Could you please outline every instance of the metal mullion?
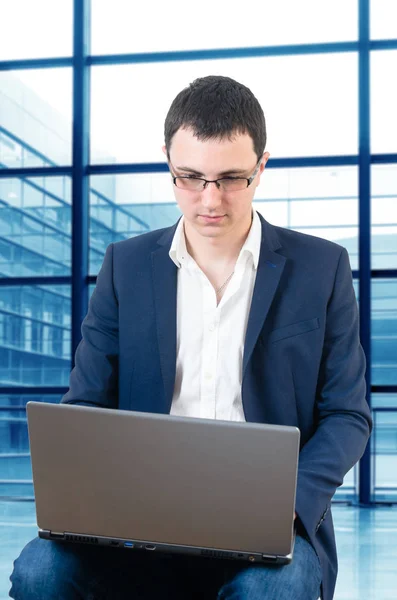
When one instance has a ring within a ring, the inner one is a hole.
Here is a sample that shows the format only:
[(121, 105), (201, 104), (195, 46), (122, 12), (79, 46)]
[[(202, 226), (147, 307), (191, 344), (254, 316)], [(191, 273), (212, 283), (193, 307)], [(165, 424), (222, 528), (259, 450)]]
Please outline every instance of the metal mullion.
[[(359, 96), (358, 100), (359, 104), (359, 265), (360, 337), (367, 361), (366, 378), (368, 403), (371, 407), (371, 266), (371, 215), (370, 210), (371, 186), (370, 135), (370, 39), (369, 34), (370, 20), (370, 0), (359, 0)], [(371, 460), (370, 443), (368, 443), (359, 465), (360, 478), (359, 483), (359, 503), (368, 506), (371, 502)]]
[[(397, 395), (397, 385), (372, 385), (371, 388), (371, 392), (375, 394), (392, 394), (396, 393)], [(397, 411), (397, 408), (393, 409)]]
[(384, 50), (390, 50), (397, 49), (397, 39), (393, 38), (395, 39), (379, 40), (372, 40), (369, 45), (371, 51)]
[(63, 395), (67, 392), (68, 388), (67, 386), (4, 386), (0, 386), (0, 395), (58, 395), (56, 394)]
[[(117, 54), (97, 55), (93, 56), (86, 54), (86, 60), (89, 65), (110, 65), (200, 60), (226, 59), (271, 56), (286, 56), (349, 52), (356, 52), (359, 44), (355, 41), (345, 42), (332, 42), (308, 44), (300, 44), (269, 46), (206, 49), (202, 50), (173, 51), (165, 52)], [(73, 57), (50, 57), (46, 58), (22, 59), (0, 61), (0, 71), (60, 68), (73, 67)], [(384, 50), (397, 49), (397, 38), (387, 40), (370, 40), (370, 50)]]
[(16, 286), (43, 285), (41, 286), (50, 285), (70, 285), (72, 281), (71, 276), (43, 276), (25, 277), (0, 277), (0, 287), (3, 286), (7, 287)]
[(346, 42), (335, 42), (270, 46), (241, 47), (178, 51), (170, 51), (146, 53), (113, 54), (89, 56), (87, 60), (89, 65), (95, 66), (168, 62), (223, 59), (251, 58), (260, 57), (304, 55), (333, 53), (356, 52), (358, 48), (358, 41), (348, 41)]
[(74, 0), (73, 32), (74, 36), (73, 59), (73, 122), (72, 145), (72, 313), (71, 350), (73, 363), (76, 349), (81, 338), (81, 323), (87, 311), (88, 299), (87, 276), (88, 276), (89, 234), (88, 209), (89, 195), (87, 169), (89, 158), (89, 69), (86, 58), (89, 52), (90, 0)]
[(371, 279), (396, 279), (397, 277), (397, 269), (374, 269), (376, 270), (371, 270)]
[(388, 153), (384, 154), (375, 154), (371, 155), (371, 164), (393, 164), (397, 163), (397, 153), (392, 153), (386, 154)]
[(0, 178), (30, 177), (47, 177), (70, 176), (72, 175), (72, 167), (64, 166), (56, 166), (54, 167), (32, 167), (10, 168), (0, 168)]
[(117, 164), (89, 165), (87, 168), (87, 172), (89, 176), (110, 174), (123, 174), (146, 173), (156, 173), (169, 172), (168, 164), (164, 162), (165, 163), (131, 163)]
[[(303, 168), (327, 166), (355, 166), (359, 164), (359, 155), (341, 155), (339, 156), (323, 156), (293, 157), (277, 158), (270, 160), (266, 168)], [(154, 163), (131, 163), (109, 164), (94, 164), (85, 166), (85, 174), (89, 175), (122, 174), (149, 173), (168, 173), (169, 169), (167, 163)], [(0, 178), (25, 177), (37, 177), (44, 176), (48, 177), (63, 176), (72, 176), (72, 166), (55, 166), (53, 167), (36, 167), (8, 168), (0, 169)], [(389, 164), (397, 163), (397, 153), (390, 154), (375, 154), (370, 157), (371, 164)]]
[[(268, 163), (267, 168), (305, 168), (335, 166), (357, 166), (359, 161), (358, 155), (341, 155), (339, 156), (327, 156), (289, 157), (273, 159)], [(154, 173), (168, 173), (169, 169), (167, 163), (158, 163), (132, 163), (110, 164), (99, 164), (89, 165), (87, 168), (88, 175), (123, 174)]]
[(0, 71), (22, 70), (35, 69), (43, 69), (72, 67), (73, 63), (73, 57), (56, 57), (54, 58), (21, 59), (14, 60), (0, 61)]
[(289, 157), (272, 159), (267, 163), (266, 168), (311, 168), (316, 167), (339, 166), (357, 166), (359, 160), (357, 155), (341, 155), (339, 156), (319, 156), (297, 157)]

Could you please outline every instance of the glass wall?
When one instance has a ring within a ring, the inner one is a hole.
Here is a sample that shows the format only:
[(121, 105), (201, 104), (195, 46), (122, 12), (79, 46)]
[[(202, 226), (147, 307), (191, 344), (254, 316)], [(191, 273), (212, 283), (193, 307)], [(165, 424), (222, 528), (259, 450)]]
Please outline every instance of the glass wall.
[(386, 164), (373, 166), (371, 174), (371, 237), (371, 244), (372, 248), (371, 261), (371, 265), (372, 269), (396, 269), (397, 265), (397, 165)]
[(72, 104), (72, 71), (69, 67), (60, 69), (37, 69), (0, 71), (0, 162), (2, 168), (43, 167), (71, 164)]
[(10, 386), (50, 386), (67, 385), (71, 364), (70, 318), (71, 314), (70, 286), (39, 286), (0, 286), (0, 384)]
[(378, 279), (372, 281), (372, 318), (371, 322), (372, 344), (372, 381), (374, 385), (397, 385), (397, 279)]
[(13, 498), (17, 497), (33, 499), (33, 490), (26, 411), (26, 405), (28, 401), (57, 403), (61, 400), (59, 396), (50, 394), (43, 396), (35, 394), (28, 395), (20, 394), (0, 394), (0, 438), (1, 442), (0, 451), (0, 497)]
[(14, 0), (2, 6), (0, 48), (0, 61), (21, 59), (72, 56), (73, 44), (73, 5), (72, 0), (60, 0), (56, 2), (52, 0)]
[[(29, 399), (58, 402), (67, 387), (80, 324), (71, 309), (82, 304), (76, 284), (83, 271), (86, 288), (94, 282), (108, 244), (175, 223), (180, 215), (162, 153), (164, 116), (174, 96), (195, 78), (210, 74), (228, 75), (249, 86), (261, 102), (267, 119), (269, 162), (256, 193), (255, 207), (271, 223), (334, 241), (347, 248), (354, 273), (356, 294), (371, 266), (371, 314), (368, 321), (371, 355), (370, 373), (375, 432), (371, 442), (370, 481), (373, 500), (393, 500), (397, 486), (396, 461), (397, 356), (397, 78), (397, 5), (393, 0), (371, 0), (369, 73), (371, 84), (370, 94), (360, 82), (359, 62), (365, 55), (365, 43), (358, 45), (358, 0), (246, 1), (247, 27), (235, 11), (225, 11), (216, 3), (203, 0), (199, 11), (210, 16), (203, 35), (202, 20), (179, 0), (156, 7), (156, 20), (151, 6), (126, 0), (78, 2), (42, 0), (15, 0), (3, 11), (0, 52), (0, 383), (4, 392), (0, 397), (0, 496), (32, 496), (26, 424), (25, 405)], [(73, 41), (77, 39), (84, 7), (90, 8), (85, 46), (91, 49), (81, 72), (73, 58)], [(356, 500), (360, 484), (357, 467), (348, 474), (336, 499)], [(81, 138), (90, 147), (90, 162), (84, 165), (75, 145)], [(369, 100), (370, 119), (359, 118), (361, 100)], [(366, 234), (370, 231), (371, 254), (359, 250)], [(370, 170), (359, 158), (370, 150)], [(81, 183), (79, 172), (89, 179), (86, 189)], [(89, 210), (88, 229), (84, 230), (85, 209)], [(82, 234), (72, 223), (82, 222)], [(362, 145), (368, 128), (371, 138)]]
[(378, 502), (397, 502), (397, 484), (395, 476), (397, 469), (397, 394), (373, 394), (372, 400), (374, 423), (374, 431), (371, 442), (372, 444), (372, 491), (374, 500)]
[[(397, 151), (397, 115), (395, 109), (397, 101), (397, 84), (396, 77), (389, 76), (395, 72), (397, 60), (397, 50), (385, 50), (371, 53), (371, 148), (374, 153), (392, 153)], [(397, 4), (396, 6), (396, 21), (397, 19)]]
[[(106, 0), (95, 0), (92, 4), (92, 54), (116, 54), (125, 53), (191, 50), (200, 49), (263, 46), (277, 46), (287, 44), (303, 44), (321, 42), (349, 41), (357, 39), (357, 0), (334, 0), (320, 3), (316, 0), (302, 0), (298, 3), (287, 0), (261, 0), (260, 4), (255, 0), (247, 0), (244, 5), (245, 24), (241, 22), (242, 13), (235, 10), (226, 10), (223, 4), (205, 0), (200, 1), (200, 15), (208, 15), (207, 19), (187, 10), (185, 0), (173, 0), (171, 5), (163, 4), (156, 5), (156, 20), (153, 19), (153, 9), (150, 4), (142, 3), (134, 5), (128, 0), (113, 0), (112, 5)], [(143, 27), (144, 23), (150, 23), (150, 28)]]
[(0, 270), (3, 277), (30, 276), (57, 276), (70, 275), (71, 271), (71, 179), (67, 177), (22, 178), (0, 178)]
[(358, 149), (357, 110), (357, 54), (339, 54), (238, 58), (226, 60), (170, 62), (93, 67), (91, 81), (91, 159), (96, 163), (164, 161), (162, 150), (164, 118), (174, 96), (196, 78), (210, 74), (230, 76), (251, 88), (260, 102), (266, 115), (268, 139), (267, 148), (272, 158), (283, 157), (356, 154)]

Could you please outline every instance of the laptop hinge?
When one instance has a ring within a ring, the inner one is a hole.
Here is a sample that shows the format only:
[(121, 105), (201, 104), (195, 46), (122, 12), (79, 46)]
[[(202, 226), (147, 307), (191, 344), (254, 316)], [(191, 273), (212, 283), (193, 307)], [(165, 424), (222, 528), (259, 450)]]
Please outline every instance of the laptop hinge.
[(277, 555), (270, 555), (262, 554), (262, 559), (271, 562), (277, 562), (279, 558)]
[(65, 533), (62, 532), (50, 531), (50, 537), (52, 538), (59, 539), (63, 539), (65, 537)]

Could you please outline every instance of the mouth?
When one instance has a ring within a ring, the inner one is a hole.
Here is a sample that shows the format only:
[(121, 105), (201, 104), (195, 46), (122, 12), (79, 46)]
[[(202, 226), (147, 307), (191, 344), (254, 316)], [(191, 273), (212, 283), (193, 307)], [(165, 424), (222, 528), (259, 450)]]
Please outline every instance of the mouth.
[(223, 218), (224, 220), (225, 215), (218, 215), (214, 216), (210, 215), (198, 215), (201, 219), (208, 223), (215, 223), (220, 222)]

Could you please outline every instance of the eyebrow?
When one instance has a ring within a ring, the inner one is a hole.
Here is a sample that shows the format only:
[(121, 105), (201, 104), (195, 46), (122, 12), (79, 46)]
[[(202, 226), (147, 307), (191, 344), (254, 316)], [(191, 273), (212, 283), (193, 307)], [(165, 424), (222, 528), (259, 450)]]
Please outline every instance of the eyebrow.
[[(247, 173), (247, 169), (229, 169), (218, 174), (219, 179), (220, 178), (229, 175), (243, 175)], [(204, 174), (196, 170), (186, 166), (177, 166), (175, 170), (187, 172), (195, 175), (199, 177), (204, 177)]]

